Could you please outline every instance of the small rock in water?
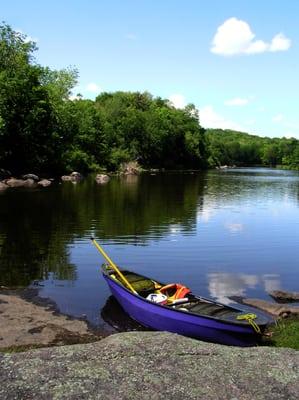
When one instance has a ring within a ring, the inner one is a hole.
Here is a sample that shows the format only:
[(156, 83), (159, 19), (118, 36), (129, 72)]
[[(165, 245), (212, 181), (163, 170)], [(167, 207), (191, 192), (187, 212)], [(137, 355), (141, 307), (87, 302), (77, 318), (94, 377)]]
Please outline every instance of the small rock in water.
[(275, 290), (270, 292), (269, 291), (269, 295), (277, 301), (277, 302), (282, 303), (295, 302), (299, 302), (299, 292), (291, 292), (279, 290)]
[(63, 175), (61, 178), (61, 180), (66, 181), (78, 182), (83, 179), (83, 175), (78, 172), (74, 172), (76, 171), (73, 172), (69, 175)]
[(39, 185), (43, 187), (47, 187), (47, 186), (51, 185), (52, 182), (50, 180), (44, 179), (40, 181), (39, 180), (38, 185)]
[(81, 175), (79, 172), (75, 172), (75, 171), (70, 174), (71, 180), (79, 181), (79, 180), (83, 179), (82, 173)]
[(33, 174), (26, 174), (21, 177), (26, 180), (26, 179), (30, 179), (36, 182), (37, 182), (39, 181), (39, 177), (37, 175)]
[(97, 174), (95, 179), (97, 183), (102, 184), (107, 183), (110, 179), (110, 177), (108, 175), (104, 174)]
[(6, 190), (8, 187), (8, 185), (4, 184), (6, 183), (0, 182), (0, 191)]
[(71, 179), (72, 181), (71, 176), (67, 175), (65, 175), (61, 177), (61, 180), (66, 181), (71, 181)]
[(26, 186), (24, 180), (13, 178), (9, 178), (11, 179), (6, 180), (6, 184), (11, 187), (21, 187)]
[(26, 179), (24, 182), (24, 186), (27, 187), (34, 187), (36, 186), (36, 182), (32, 179)]
[(299, 315), (299, 307), (294, 306), (282, 305), (281, 305), (264, 300), (258, 299), (257, 299), (246, 298), (242, 299), (242, 304), (244, 304), (255, 307), (262, 310), (267, 312), (277, 317), (281, 317), (294, 316)]

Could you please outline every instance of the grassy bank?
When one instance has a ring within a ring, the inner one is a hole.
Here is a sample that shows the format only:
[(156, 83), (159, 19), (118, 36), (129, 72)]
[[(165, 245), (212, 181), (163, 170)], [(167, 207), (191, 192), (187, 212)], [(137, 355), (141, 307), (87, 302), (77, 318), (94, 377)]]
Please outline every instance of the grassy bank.
[(268, 329), (267, 334), (269, 335), (265, 340), (265, 345), (268, 345), (276, 347), (282, 347), (291, 348), (299, 350), (299, 318), (286, 318), (288, 319), (279, 320), (276, 325), (273, 325)]

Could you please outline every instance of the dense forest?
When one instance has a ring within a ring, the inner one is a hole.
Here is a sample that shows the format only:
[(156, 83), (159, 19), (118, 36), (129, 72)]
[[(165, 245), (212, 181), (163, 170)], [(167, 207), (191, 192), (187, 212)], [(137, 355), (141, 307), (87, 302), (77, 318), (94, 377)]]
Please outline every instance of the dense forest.
[(273, 138), (256, 136), (245, 133), (228, 130), (214, 129), (208, 129), (205, 133), (209, 166), (212, 167), (223, 165), (250, 166), (259, 165), (275, 167), (277, 166), (285, 168), (295, 169), (299, 169), (299, 141), (294, 138)]
[(84, 99), (79, 95), (74, 98), (70, 95), (78, 80), (78, 72), (72, 68), (57, 71), (40, 65), (35, 60), (34, 53), (37, 49), (35, 43), (27, 40), (26, 36), (13, 30), (4, 23), (0, 27), (0, 169), (7, 169), (16, 174), (31, 172), (58, 174), (74, 170), (82, 172), (101, 170), (113, 171), (118, 169), (123, 162), (136, 161), (144, 168), (186, 169), (200, 169), (225, 165), (280, 165), (290, 168), (299, 168), (299, 142), (294, 139), (274, 139), (257, 137), (238, 132), (217, 130), (205, 130), (200, 125), (200, 112), (191, 104), (182, 109), (177, 109), (166, 99), (155, 97), (148, 93), (130, 92), (101, 93), (94, 101)]

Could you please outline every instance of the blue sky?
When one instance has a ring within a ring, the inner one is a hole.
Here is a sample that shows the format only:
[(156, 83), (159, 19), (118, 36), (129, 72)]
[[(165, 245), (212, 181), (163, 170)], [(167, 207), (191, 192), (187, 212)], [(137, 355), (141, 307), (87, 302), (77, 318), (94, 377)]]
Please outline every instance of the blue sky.
[(201, 123), (207, 127), (233, 128), (264, 136), (276, 136), (299, 137), (299, 68), (299, 31), (298, 27), (299, 1), (295, 0), (250, 1), (244, 0), (209, 1), (191, 0), (90, 0), (18, 1), (13, 1), (1, 3), (1, 19), (36, 40), (39, 48), (36, 57), (38, 62), (56, 69), (72, 66), (76, 66), (80, 74), (79, 83), (74, 94), (80, 92), (84, 97), (93, 98), (101, 91), (131, 90), (148, 91), (154, 95), (170, 98), (178, 108), (191, 101), (199, 108)]

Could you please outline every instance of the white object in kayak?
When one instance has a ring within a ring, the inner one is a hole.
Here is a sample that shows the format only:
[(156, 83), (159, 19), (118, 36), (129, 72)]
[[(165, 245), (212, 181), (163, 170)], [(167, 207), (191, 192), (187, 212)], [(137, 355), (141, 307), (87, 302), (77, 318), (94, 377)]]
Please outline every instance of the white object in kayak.
[(166, 304), (167, 302), (167, 296), (163, 294), (159, 293), (151, 293), (145, 298), (148, 300), (155, 303), (162, 304)]

